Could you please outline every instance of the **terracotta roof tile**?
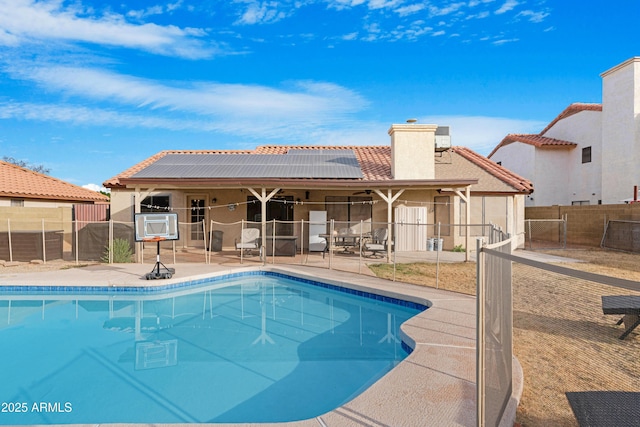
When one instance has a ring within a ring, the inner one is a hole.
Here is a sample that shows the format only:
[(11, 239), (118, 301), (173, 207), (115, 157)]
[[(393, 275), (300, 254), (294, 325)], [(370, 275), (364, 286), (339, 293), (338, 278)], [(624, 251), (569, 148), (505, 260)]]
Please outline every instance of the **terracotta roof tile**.
[[(507, 184), (520, 192), (529, 193), (533, 192), (533, 185), (531, 181), (514, 173), (483, 156), (465, 147), (453, 147), (452, 151), (468, 160), (472, 164), (480, 168), (503, 183)], [(486, 191), (499, 191), (496, 189), (486, 188)], [(479, 184), (481, 186), (485, 184), (480, 179)]]
[(572, 142), (553, 138), (544, 137), (545, 133), (561, 120), (583, 111), (602, 111), (602, 105), (593, 103), (573, 103), (564, 110), (553, 120), (538, 134), (509, 134), (496, 146), (488, 156), (488, 159), (492, 157), (498, 149), (514, 142), (521, 142), (532, 145), (539, 148), (566, 148), (571, 149), (578, 145)]
[(540, 148), (566, 148), (570, 149), (576, 147), (576, 143), (564, 140), (546, 137), (535, 134), (509, 134), (501, 141), (487, 157), (491, 158), (494, 153), (500, 148), (515, 142), (522, 142)]
[(585, 111), (602, 111), (602, 104), (588, 103), (574, 103), (570, 105), (563, 111), (542, 130), (539, 135), (543, 135), (559, 121), (580, 112)]
[(103, 194), (77, 186), (55, 178), (29, 170), (7, 162), (0, 161), (0, 197), (5, 197), (31, 199), (45, 199), (84, 202), (108, 202), (109, 198)]

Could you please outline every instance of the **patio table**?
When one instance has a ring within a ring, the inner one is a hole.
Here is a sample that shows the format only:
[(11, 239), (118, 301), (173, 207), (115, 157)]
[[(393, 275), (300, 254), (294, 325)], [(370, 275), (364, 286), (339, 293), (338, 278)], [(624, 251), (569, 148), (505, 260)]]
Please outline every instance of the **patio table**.
[(615, 296), (602, 296), (602, 308), (604, 314), (618, 314), (624, 316), (615, 324), (618, 325), (624, 323), (625, 329), (624, 333), (618, 338), (624, 339), (638, 326), (640, 325), (640, 296), (636, 295), (617, 295)]

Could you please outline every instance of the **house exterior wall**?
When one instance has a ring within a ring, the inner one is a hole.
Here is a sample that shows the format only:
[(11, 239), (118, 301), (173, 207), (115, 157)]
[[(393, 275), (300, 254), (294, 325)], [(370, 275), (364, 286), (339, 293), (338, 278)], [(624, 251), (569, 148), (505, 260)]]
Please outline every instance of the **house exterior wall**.
[(570, 182), (570, 169), (568, 165), (570, 162), (571, 154), (569, 150), (563, 149), (537, 149), (534, 158), (534, 175), (530, 178), (534, 184), (533, 201), (530, 197), (528, 206), (564, 205), (568, 204), (569, 195), (573, 192), (568, 183)]
[[(502, 147), (492, 155), (492, 159), (508, 169), (532, 181), (534, 185), (534, 192), (525, 199), (526, 206), (570, 205), (574, 202), (586, 202), (590, 204), (598, 204), (602, 199), (601, 178), (602, 174), (601, 111), (582, 111), (558, 122), (543, 135), (547, 137), (574, 142), (578, 145), (573, 148), (554, 148), (536, 147), (529, 144), (515, 142)], [(591, 162), (582, 164), (582, 149), (591, 146)]]
[(23, 200), (23, 207), (36, 208), (54, 208), (69, 207), (78, 202), (68, 201), (64, 201), (41, 199), (27, 199), (18, 197), (6, 198), (0, 197), (0, 207), (12, 207), (12, 200)]
[(538, 184), (535, 179), (536, 175), (536, 149), (532, 145), (521, 143), (512, 143), (502, 147), (494, 153), (491, 159), (504, 167), (533, 182), (534, 186), (534, 193), (526, 197), (526, 206), (535, 206), (537, 202), (538, 192)]
[[(205, 222), (208, 231), (211, 227), (211, 221), (224, 224), (237, 223), (247, 219), (246, 200), (251, 193), (246, 189), (204, 189), (200, 190), (157, 190), (149, 194), (142, 191), (137, 197), (143, 199), (149, 195), (170, 195), (172, 205), (180, 223), (189, 223), (187, 201), (189, 196), (203, 197), (206, 202), (205, 209)], [(472, 224), (486, 224), (490, 222), (500, 226), (509, 233), (517, 233), (524, 223), (524, 195), (488, 195), (480, 197), (472, 197)], [(309, 221), (309, 210), (326, 210), (325, 200), (326, 196), (354, 196), (354, 191), (322, 190), (310, 190), (309, 199), (306, 199), (306, 189), (283, 190), (279, 195), (292, 196), (294, 201), (300, 198), (300, 203), (294, 205), (294, 222)], [(405, 202), (408, 206), (422, 205), (427, 206), (427, 222), (432, 225), (427, 228), (427, 237), (435, 237), (436, 233), (434, 210), (434, 198), (441, 195), (434, 191), (406, 190), (394, 205)], [(111, 218), (116, 221), (129, 223), (133, 221), (135, 191), (127, 189), (113, 189), (111, 195)], [(370, 196), (374, 202), (372, 206), (372, 228), (378, 228), (387, 224), (387, 204), (373, 192)], [(457, 245), (465, 246), (465, 234), (464, 227), (451, 227), (447, 226), (442, 228), (445, 248), (452, 248)], [(465, 210), (460, 207), (460, 198), (452, 194), (446, 207), (453, 222), (459, 224), (464, 222)], [(223, 248), (234, 248), (234, 240), (238, 237), (240, 225), (228, 226), (214, 224), (213, 229), (223, 230)], [(293, 231), (293, 235), (298, 237), (298, 241), (304, 241), (305, 251), (308, 243), (308, 223), (302, 230), (297, 224)], [(203, 243), (189, 242), (181, 230), (182, 245), (199, 247)], [(471, 230), (472, 239), (483, 233), (481, 229)], [(233, 211), (229, 210), (227, 205), (239, 203)], [(337, 228), (346, 224), (336, 224)]]
[(603, 168), (602, 173), (603, 203), (609, 204), (616, 203), (633, 196), (633, 185), (640, 185), (640, 170), (638, 166), (640, 159), (640, 58), (633, 58), (606, 72), (603, 75), (603, 116), (602, 133), (603, 147), (602, 160)]
[[(598, 204), (602, 199), (602, 111), (582, 111), (560, 121), (545, 133), (547, 137), (574, 142), (577, 146), (563, 154), (558, 150), (557, 155), (562, 163), (554, 165), (553, 169), (540, 166), (538, 172), (538, 176), (547, 177), (548, 187), (540, 188), (534, 180), (537, 195), (554, 191), (562, 195), (561, 201), (557, 199), (552, 203), (536, 204), (540, 206), (557, 204), (562, 205), (570, 205), (574, 202), (586, 202), (591, 205)], [(582, 163), (582, 155), (583, 149), (591, 146), (591, 162)], [(550, 194), (545, 194), (546, 198), (553, 199)], [(551, 179), (556, 180), (555, 184), (548, 181)], [(548, 151), (543, 149), (538, 152)]]

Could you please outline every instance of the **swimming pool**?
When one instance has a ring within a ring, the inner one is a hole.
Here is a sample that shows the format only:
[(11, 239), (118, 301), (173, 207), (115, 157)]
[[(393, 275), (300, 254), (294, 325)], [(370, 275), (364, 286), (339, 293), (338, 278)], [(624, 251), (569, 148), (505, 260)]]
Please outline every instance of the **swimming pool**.
[(0, 384), (0, 424), (95, 423), (275, 422), (305, 419), (320, 415), (351, 400), (407, 356), (409, 349), (397, 338), (400, 324), (426, 308), (422, 305), (268, 272), (219, 278), (193, 286), (153, 291), (132, 288), (126, 291), (103, 289), (87, 293), (51, 290), (18, 294), (9, 289), (0, 294), (0, 364), (3, 370), (3, 380)]

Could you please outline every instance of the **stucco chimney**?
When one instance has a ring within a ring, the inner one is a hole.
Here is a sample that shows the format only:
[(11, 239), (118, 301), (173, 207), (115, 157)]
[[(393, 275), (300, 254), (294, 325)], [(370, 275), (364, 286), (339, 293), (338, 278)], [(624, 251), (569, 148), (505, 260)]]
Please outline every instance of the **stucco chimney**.
[(415, 119), (409, 119), (406, 124), (393, 124), (388, 132), (391, 138), (391, 172), (394, 179), (404, 180), (423, 179), (435, 179), (434, 159), (435, 143), (435, 132), (438, 126), (431, 124), (418, 124)]

